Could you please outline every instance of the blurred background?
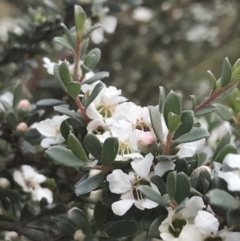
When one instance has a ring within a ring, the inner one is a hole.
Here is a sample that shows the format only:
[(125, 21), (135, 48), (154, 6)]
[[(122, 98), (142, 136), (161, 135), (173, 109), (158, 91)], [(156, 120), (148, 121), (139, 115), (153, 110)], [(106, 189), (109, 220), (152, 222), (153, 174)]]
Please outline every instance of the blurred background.
[(157, 104), (158, 98), (158, 86), (163, 86), (168, 90), (172, 89), (181, 92), (186, 100), (190, 99), (189, 95), (194, 93), (200, 101), (209, 93), (210, 83), (207, 78), (206, 71), (210, 69), (219, 78), (223, 59), (227, 56), (232, 64), (240, 57), (240, 0), (225, 0), (171, 0), (167, 1), (159, 0), (108, 0), (46, 0), (0, 0), (0, 87), (2, 91), (6, 88), (10, 90), (18, 80), (26, 84), (25, 95), (35, 101), (45, 97), (58, 98), (63, 98), (63, 93), (58, 86), (53, 76), (49, 75), (43, 65), (43, 57), (47, 57), (52, 61), (58, 62), (59, 59), (69, 58), (70, 53), (52, 40), (55, 36), (63, 36), (63, 31), (60, 25), (62, 21), (69, 27), (73, 27), (73, 7), (75, 3), (81, 5), (87, 13), (92, 23), (99, 22), (104, 26), (100, 35), (92, 36), (89, 50), (96, 46), (102, 50), (102, 58), (95, 71), (109, 71), (111, 76), (103, 81), (108, 85), (112, 85), (123, 90), (123, 95), (132, 101), (142, 105)]

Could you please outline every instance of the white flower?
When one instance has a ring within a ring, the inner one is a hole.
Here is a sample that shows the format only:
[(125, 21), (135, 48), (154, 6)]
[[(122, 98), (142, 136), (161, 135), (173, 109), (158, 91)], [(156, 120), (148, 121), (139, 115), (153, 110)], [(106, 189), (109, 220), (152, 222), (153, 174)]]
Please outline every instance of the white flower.
[[(1, 95), (0, 96), (0, 101), (2, 101), (8, 104), (8, 105), (12, 107), (13, 103), (13, 98), (14, 98), (12, 93), (8, 91), (6, 92), (5, 92)], [(1, 104), (1, 108), (4, 109), (1, 103), (0, 104)]]
[(240, 155), (234, 154), (229, 154), (224, 158), (223, 163), (223, 168), (225, 165), (229, 167), (228, 168), (232, 169), (232, 171), (219, 171), (217, 176), (225, 180), (228, 186), (228, 189), (231, 191), (240, 191)]
[(173, 211), (172, 208), (167, 208), (168, 210), (168, 216), (162, 223), (159, 228), (161, 238), (165, 241), (192, 241), (192, 237), (194, 237), (194, 241), (202, 241), (200, 233), (198, 232), (197, 227), (193, 224), (194, 220), (194, 219), (197, 215), (198, 211), (203, 209), (204, 208), (204, 204), (202, 199), (203, 198), (194, 196), (187, 202), (186, 207), (177, 212)]
[(185, 143), (178, 145), (178, 146), (180, 149), (178, 153), (177, 154), (179, 158), (182, 158), (191, 157), (197, 152), (203, 149), (205, 142), (205, 138), (198, 140), (193, 142)]
[(102, 6), (102, 4), (97, 4), (97, 3), (92, 5), (92, 13), (93, 17), (98, 18), (99, 21), (102, 27), (97, 29), (96, 30), (92, 32), (91, 37), (92, 41), (96, 44), (98, 44), (104, 41), (105, 40), (104, 35), (104, 31), (109, 34), (111, 34), (115, 31), (117, 24), (117, 19), (113, 16), (108, 16), (107, 13), (110, 10), (107, 8)]
[[(107, 180), (109, 183), (109, 188), (112, 193), (121, 194), (121, 200), (113, 203), (112, 205), (112, 209), (115, 214), (121, 216), (125, 214), (132, 206), (134, 204), (138, 208), (142, 210), (146, 208), (149, 209), (154, 208), (158, 206), (158, 204), (144, 197), (141, 193), (137, 188), (140, 184), (138, 183), (142, 180), (147, 180), (151, 165), (152, 165), (153, 158), (152, 154), (148, 154), (143, 159), (137, 159), (131, 163), (133, 169), (136, 173), (131, 172), (128, 174), (122, 172), (124, 171), (117, 169), (112, 172), (112, 173), (107, 176)], [(157, 187), (153, 184), (149, 182), (149, 183), (153, 190), (159, 193)]]
[(47, 188), (42, 188), (39, 184), (44, 182), (46, 180), (45, 176), (36, 172), (32, 167), (27, 165), (22, 165), (24, 166), (21, 166), (20, 170), (15, 170), (13, 174), (13, 177), (16, 183), (18, 183), (22, 188), (24, 192), (30, 192), (32, 195), (33, 201), (41, 201), (42, 198), (44, 198), (49, 202), (47, 203), (52, 203), (53, 199), (53, 195), (51, 191)]
[(152, 19), (153, 15), (152, 11), (149, 9), (145, 7), (139, 7), (135, 9), (134, 10), (132, 16), (134, 20), (141, 22), (147, 23), (148, 22)]
[(62, 122), (68, 118), (68, 116), (64, 115), (62, 116), (55, 116), (51, 119), (49, 119), (49, 118), (38, 123), (35, 123), (32, 127), (37, 129), (42, 135), (46, 137), (41, 142), (41, 146), (44, 148), (48, 148), (52, 145), (61, 143), (65, 140), (64, 139), (60, 132), (60, 126)]

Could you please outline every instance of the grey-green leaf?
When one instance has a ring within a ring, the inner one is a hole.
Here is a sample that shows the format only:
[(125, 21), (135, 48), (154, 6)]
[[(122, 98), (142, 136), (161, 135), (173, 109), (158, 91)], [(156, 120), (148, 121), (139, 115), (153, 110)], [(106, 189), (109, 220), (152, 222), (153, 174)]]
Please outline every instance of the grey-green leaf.
[(103, 88), (104, 88), (104, 84), (100, 82), (94, 87), (94, 88), (91, 94), (88, 98), (86, 102), (85, 107), (86, 108), (91, 104), (98, 95)]
[(103, 147), (100, 141), (95, 135), (91, 134), (87, 134), (85, 137), (84, 142), (84, 144), (86, 148), (89, 152), (93, 156), (98, 160), (100, 161), (102, 157), (102, 149)]
[(90, 70), (92, 70), (98, 63), (101, 57), (101, 50), (97, 48), (96, 48), (92, 50), (87, 54), (87, 55), (84, 61), (84, 65)]
[(79, 182), (75, 185), (75, 193), (77, 196), (85, 194), (90, 192), (97, 188), (103, 182), (105, 175), (103, 172), (101, 172), (97, 174), (89, 177)]
[(71, 150), (75, 156), (79, 158), (81, 160), (85, 162), (88, 162), (89, 160), (82, 145), (77, 138), (73, 133), (70, 133), (68, 136), (68, 145)]
[(67, 85), (68, 94), (73, 98), (77, 98), (80, 92), (81, 88), (81, 83), (79, 82), (72, 82)]
[(105, 207), (102, 202), (98, 201), (95, 206), (94, 211), (94, 215), (95, 221), (97, 225), (98, 228), (101, 229), (106, 219), (106, 211)]
[(51, 147), (47, 150), (45, 152), (46, 157), (50, 159), (58, 164), (65, 166), (72, 167), (81, 167), (86, 165), (86, 162), (83, 161), (78, 158), (73, 154), (71, 150), (68, 149), (61, 146), (55, 146)]
[(114, 137), (108, 137), (104, 142), (102, 151), (102, 155), (101, 160), (102, 164), (106, 166), (111, 164), (115, 159), (118, 153), (119, 145), (118, 139)]
[(230, 83), (231, 79), (232, 72), (231, 67), (231, 65), (228, 58), (225, 58), (223, 62), (222, 70), (221, 79), (221, 86), (223, 87), (227, 86)]
[(13, 102), (13, 108), (16, 107), (19, 102), (21, 98), (22, 90), (22, 84), (19, 83), (19, 85), (18, 83), (14, 90), (13, 97), (14, 95)]
[(167, 177), (166, 185), (166, 189), (170, 199), (173, 200), (175, 195), (177, 182), (177, 175), (175, 171), (173, 171), (169, 173)]
[(109, 77), (109, 72), (100, 72), (93, 75), (93, 76), (88, 79), (84, 81), (83, 80), (83, 84), (91, 84), (95, 82), (104, 78)]
[(54, 40), (56, 42), (60, 44), (66, 48), (74, 52), (74, 47), (73, 49), (72, 45), (68, 42), (69, 41), (61, 37), (54, 37), (53, 41)]
[(66, 62), (67, 61), (65, 61), (61, 63), (59, 68), (59, 72), (61, 79), (66, 87), (68, 86), (68, 84), (72, 82), (72, 78), (70, 73), (69, 68)]
[(176, 189), (174, 197), (175, 200), (179, 205), (184, 199), (189, 197), (191, 192), (190, 191), (190, 187), (191, 187), (189, 179), (183, 172), (177, 174), (176, 187)]

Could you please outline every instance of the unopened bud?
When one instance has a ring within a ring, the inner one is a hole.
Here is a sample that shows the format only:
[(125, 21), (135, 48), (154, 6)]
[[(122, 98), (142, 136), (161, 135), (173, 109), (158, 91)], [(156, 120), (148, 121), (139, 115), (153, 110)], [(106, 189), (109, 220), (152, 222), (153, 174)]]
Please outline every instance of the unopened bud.
[(90, 194), (90, 196), (89, 197), (91, 201), (95, 203), (99, 201), (101, 201), (102, 203), (103, 199), (103, 190), (100, 189), (100, 190), (91, 191)]
[(82, 241), (85, 237), (86, 236), (80, 228), (79, 230), (77, 230), (74, 234), (74, 240), (78, 241)]
[(21, 100), (18, 105), (17, 108), (18, 115), (21, 120), (22, 120), (30, 113), (31, 109), (31, 105), (29, 101), (25, 99), (26, 100)]
[(17, 129), (17, 133), (20, 134), (24, 133), (27, 129), (28, 131), (28, 127), (26, 123), (22, 122), (18, 124)]
[(95, 175), (96, 175), (101, 172), (101, 170), (91, 169), (89, 173), (89, 177), (91, 177)]
[(1, 188), (6, 189), (10, 187), (10, 183), (8, 179), (4, 178), (0, 178), (0, 186)]
[(150, 132), (144, 132), (139, 136), (138, 141), (137, 143), (140, 150), (143, 154), (147, 154), (150, 153), (155, 154), (157, 150), (157, 144), (156, 139), (153, 133), (149, 131)]

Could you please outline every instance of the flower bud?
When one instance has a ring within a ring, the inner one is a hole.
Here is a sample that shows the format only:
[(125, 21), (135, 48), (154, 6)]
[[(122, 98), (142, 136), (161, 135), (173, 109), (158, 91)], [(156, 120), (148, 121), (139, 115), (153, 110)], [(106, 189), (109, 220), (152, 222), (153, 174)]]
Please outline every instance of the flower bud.
[(143, 154), (147, 154), (150, 153), (155, 154), (157, 150), (157, 146), (156, 139), (153, 133), (149, 131), (148, 132), (144, 132), (139, 136), (137, 144), (140, 150)]
[(78, 241), (82, 241), (85, 237), (86, 236), (80, 228), (79, 230), (77, 230), (74, 234), (74, 240)]
[(17, 107), (17, 111), (20, 118), (23, 119), (29, 114), (31, 109), (31, 105), (29, 101), (25, 99), (23, 100), (21, 100), (18, 105)]
[(103, 199), (103, 190), (100, 189), (100, 190), (91, 191), (90, 194), (90, 196), (89, 197), (91, 201), (95, 203), (99, 201), (101, 201), (102, 203)]
[(16, 129), (18, 134), (23, 134), (27, 129), (28, 131), (28, 127), (26, 123), (22, 122), (20, 122), (17, 127), (17, 129)]
[(2, 177), (1, 179), (0, 177), (0, 187), (4, 189), (6, 189), (10, 187), (10, 183), (8, 179)]

